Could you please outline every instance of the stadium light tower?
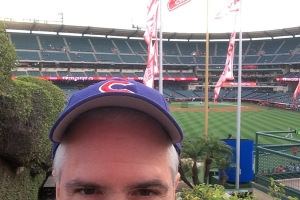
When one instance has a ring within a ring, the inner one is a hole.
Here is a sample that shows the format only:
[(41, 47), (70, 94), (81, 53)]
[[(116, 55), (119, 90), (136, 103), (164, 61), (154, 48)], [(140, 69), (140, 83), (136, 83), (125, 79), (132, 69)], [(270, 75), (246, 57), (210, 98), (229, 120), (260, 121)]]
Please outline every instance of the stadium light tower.
[(63, 13), (58, 13), (58, 16), (60, 16), (58, 19), (60, 20), (61, 24), (65, 24), (64, 23)]

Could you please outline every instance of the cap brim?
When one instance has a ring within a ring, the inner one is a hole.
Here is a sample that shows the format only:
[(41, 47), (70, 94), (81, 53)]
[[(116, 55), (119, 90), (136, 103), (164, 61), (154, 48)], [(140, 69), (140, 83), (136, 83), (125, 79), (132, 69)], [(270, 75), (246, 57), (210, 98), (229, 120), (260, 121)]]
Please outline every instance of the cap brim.
[(138, 110), (143, 112), (147, 114), (153, 118), (162, 125), (169, 135), (173, 143), (176, 143), (181, 141), (183, 137), (182, 131), (178, 124), (168, 111), (162, 108), (155, 102), (149, 99), (139, 95), (130, 93), (114, 92), (109, 93), (101, 94), (89, 97), (77, 104), (75, 104), (64, 111), (63, 115), (60, 116), (53, 126), (50, 132), (50, 140), (53, 142), (60, 142), (64, 133), (66, 129), (73, 120), (81, 114), (92, 109), (101, 107), (114, 106), (129, 108)]

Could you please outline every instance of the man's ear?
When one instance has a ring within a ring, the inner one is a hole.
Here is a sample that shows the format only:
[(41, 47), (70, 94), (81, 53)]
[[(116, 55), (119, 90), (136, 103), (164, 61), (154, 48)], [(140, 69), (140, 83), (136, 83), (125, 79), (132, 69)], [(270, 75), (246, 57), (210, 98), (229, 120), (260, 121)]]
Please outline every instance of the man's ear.
[(55, 171), (56, 170), (52, 170), (52, 175), (55, 181), (56, 196), (56, 200), (59, 200), (60, 198), (60, 189), (57, 178), (58, 178)]
[(56, 179), (56, 174), (55, 170), (52, 170), (52, 175), (55, 181), (56, 182), (57, 182)]
[(177, 188), (180, 180), (180, 173), (177, 173), (175, 180), (175, 188)]

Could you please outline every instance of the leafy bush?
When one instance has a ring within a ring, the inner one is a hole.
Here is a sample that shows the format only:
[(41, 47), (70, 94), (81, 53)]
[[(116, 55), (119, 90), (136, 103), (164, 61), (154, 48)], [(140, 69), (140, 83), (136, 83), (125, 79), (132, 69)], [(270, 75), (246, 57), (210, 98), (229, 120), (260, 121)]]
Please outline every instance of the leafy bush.
[(226, 192), (223, 186), (215, 184), (216, 185), (203, 184), (199, 184), (201, 185), (197, 185), (192, 189), (188, 188), (184, 188), (181, 193), (177, 193), (176, 200), (243, 200), (256, 199), (252, 194), (248, 193), (243, 193), (239, 194), (234, 192), (230, 194)]

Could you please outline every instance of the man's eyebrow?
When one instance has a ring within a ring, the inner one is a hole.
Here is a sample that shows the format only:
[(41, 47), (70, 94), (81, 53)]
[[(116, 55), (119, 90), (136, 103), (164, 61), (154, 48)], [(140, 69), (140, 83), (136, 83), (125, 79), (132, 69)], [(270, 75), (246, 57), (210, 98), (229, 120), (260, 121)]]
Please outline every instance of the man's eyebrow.
[(145, 181), (132, 184), (127, 186), (128, 189), (145, 188), (145, 189), (148, 188), (154, 187), (158, 188), (157, 187), (163, 190), (167, 191), (169, 190), (169, 186), (165, 183), (160, 180), (156, 179), (152, 179), (154, 180)]
[(79, 179), (76, 179), (72, 180), (66, 183), (65, 186), (66, 189), (69, 190), (77, 188), (94, 188), (101, 189), (105, 189), (108, 187), (95, 183), (96, 182), (92, 182), (84, 181)]

